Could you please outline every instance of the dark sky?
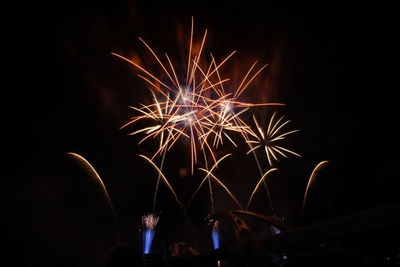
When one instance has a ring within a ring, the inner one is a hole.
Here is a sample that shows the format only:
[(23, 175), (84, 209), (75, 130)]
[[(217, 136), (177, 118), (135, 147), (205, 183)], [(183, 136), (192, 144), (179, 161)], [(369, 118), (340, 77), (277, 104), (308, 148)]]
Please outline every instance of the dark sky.
[[(136, 77), (133, 68), (112, 56), (111, 51), (126, 54), (144, 51), (137, 38), (141, 36), (161, 52), (166, 51), (178, 58), (177, 28), (189, 33), (191, 15), (194, 19), (198, 38), (206, 27), (210, 31), (206, 48), (220, 58), (233, 50), (238, 50), (236, 65), (248, 65), (255, 59), (271, 64), (261, 78), (269, 86), (254, 88), (253, 100), (271, 93), (274, 100), (288, 104), (280, 111), (294, 121), (292, 126), (302, 130), (288, 145), (303, 155), (303, 159), (292, 159), (280, 164), (281, 178), (271, 184), (277, 207), (281, 214), (297, 222), (298, 211), (308, 176), (316, 164), (323, 160), (331, 160), (330, 168), (316, 188), (311, 206), (316, 219), (335, 217), (399, 201), (396, 185), (398, 174), (397, 94), (398, 48), (394, 26), (394, 8), (383, 2), (355, 3), (329, 3), (301, 2), (294, 4), (284, 1), (269, 3), (265, 1), (230, 1), (187, 3), (140, 1), (122, 1), (118, 3), (82, 3), (71, 1), (55, 1), (51, 3), (34, 3), (28, 1), (7, 6), (2, 10), (9, 15), (3, 23), (3, 36), (7, 46), (3, 63), (6, 68), (3, 90), (4, 126), (7, 160), (2, 194), (12, 207), (9, 221), (13, 222), (11, 247), (21, 248), (21, 261), (29, 261), (25, 254), (26, 247), (32, 250), (32, 260), (43, 260), (50, 249), (50, 241), (61, 246), (60, 250), (73, 245), (76, 240), (65, 233), (68, 228), (73, 236), (83, 231), (77, 215), (89, 225), (101, 222), (98, 231), (104, 234), (111, 225), (103, 220), (104, 212), (96, 206), (96, 193), (77, 179), (65, 157), (65, 152), (76, 152), (87, 158), (101, 175), (120, 218), (122, 229), (133, 236), (141, 215), (150, 210), (155, 183), (155, 172), (136, 156), (144, 150), (136, 146), (137, 139), (128, 136), (118, 128), (132, 115), (127, 107), (143, 100), (143, 82)], [(237, 170), (227, 167), (220, 172), (222, 178), (244, 204), (257, 178), (256, 164), (247, 158), (237, 155), (225, 163), (239, 166)], [(188, 200), (200, 177), (171, 179), (183, 201)], [(160, 189), (160, 208), (167, 217), (180, 218), (181, 214), (168, 191)], [(208, 212), (208, 199), (205, 191), (200, 194), (189, 214), (196, 225)], [(175, 176), (184, 163), (180, 162), (182, 151), (177, 150), (167, 159), (168, 175)], [(221, 191), (216, 191), (217, 210), (236, 208)], [(53, 257), (54, 262), (67, 256), (61, 252)], [(93, 235), (83, 240), (96, 239), (96, 230), (91, 230)], [(173, 224), (180, 226), (179, 220), (171, 220)], [(88, 215), (86, 210), (93, 210), (93, 215)], [(80, 253), (74, 253), (79, 262)]]

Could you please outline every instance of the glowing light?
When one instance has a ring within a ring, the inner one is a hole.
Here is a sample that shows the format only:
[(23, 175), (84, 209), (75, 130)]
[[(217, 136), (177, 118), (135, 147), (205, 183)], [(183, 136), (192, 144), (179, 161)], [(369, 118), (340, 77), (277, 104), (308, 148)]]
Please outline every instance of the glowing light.
[(282, 128), (290, 122), (291, 120), (283, 121), (284, 116), (275, 121), (274, 120), (276, 113), (274, 113), (269, 122), (268, 127), (266, 131), (262, 128), (254, 115), (253, 114), (253, 119), (259, 134), (259, 135), (254, 133), (251, 135), (257, 139), (255, 140), (248, 140), (247, 142), (252, 145), (255, 145), (246, 153), (250, 154), (249, 153), (259, 148), (263, 147), (268, 160), (270, 166), (273, 166), (273, 160), (278, 162), (278, 155), (288, 158), (287, 154), (292, 154), (296, 156), (301, 157), (301, 155), (293, 151), (283, 147), (279, 145), (277, 145), (277, 141), (283, 140), (289, 135), (299, 131), (300, 130), (294, 130), (286, 132), (281, 133)]
[(220, 244), (219, 227), (219, 223), (220, 222), (216, 221), (213, 226), (211, 234), (211, 237), (214, 250), (215, 249), (219, 249), (220, 248)]
[(269, 170), (268, 170), (260, 179), (256, 185), (253, 191), (250, 196), (247, 204), (246, 209), (248, 209), (250, 205), (254, 195), (257, 191), (262, 182), (267, 178), (269, 174), (273, 172), (278, 170), (277, 168), (273, 168)]
[(330, 161), (323, 161), (319, 163), (318, 163), (314, 169), (313, 170), (308, 181), (304, 195), (304, 196), (302, 209), (304, 213), (304, 211), (307, 198), (310, 187), (311, 186), (313, 182), (316, 178), (318, 171), (326, 165)]
[(143, 238), (143, 254), (149, 254), (151, 250), (151, 248), (155, 233), (155, 229), (159, 219), (159, 217), (154, 214), (147, 214), (149, 215), (142, 216)]
[(139, 153), (139, 156), (143, 158), (156, 170), (160, 177), (167, 187), (171, 192), (175, 198), (175, 200), (180, 206), (185, 213), (185, 209), (181, 202), (179, 200), (177, 195), (168, 181), (168, 180), (157, 166), (151, 161), (152, 160), (146, 157), (147, 156), (141, 155)]
[[(214, 209), (211, 179), (224, 189), (240, 208), (242, 207), (229, 189), (211, 172), (218, 165), (217, 154), (218, 147), (224, 145), (225, 140), (237, 147), (236, 140), (233, 134), (241, 136), (250, 149), (249, 153), (263, 146), (267, 154), (268, 160), (272, 166), (271, 157), (276, 160), (278, 154), (285, 157), (289, 154), (300, 155), (275, 143), (298, 130), (282, 133), (280, 129), (290, 121), (280, 124), (282, 118), (275, 122), (271, 119), (269, 128), (265, 133), (254, 117), (259, 135), (254, 132), (249, 124), (242, 118), (243, 114), (254, 108), (264, 106), (282, 106), (282, 103), (258, 103), (244, 102), (241, 98), (256, 78), (269, 64), (259, 66), (256, 60), (244, 75), (238, 86), (233, 84), (225, 85), (229, 81), (234, 79), (222, 77), (222, 68), (237, 51), (229, 52), (218, 61), (210, 52), (211, 59), (207, 60), (204, 51), (208, 31), (206, 29), (197, 45), (194, 45), (194, 21), (192, 16), (188, 56), (182, 73), (177, 73), (178, 69), (168, 55), (160, 56), (143, 38), (138, 38), (156, 62), (159, 69), (155, 71), (139, 64), (130, 59), (116, 53), (112, 54), (134, 66), (139, 72), (138, 76), (148, 85), (152, 96), (150, 104), (131, 107), (136, 114), (125, 124), (121, 128), (132, 126), (140, 121), (147, 125), (142, 128), (131, 131), (131, 135), (143, 135), (138, 143), (157, 140), (158, 145), (149, 159), (141, 154), (157, 171), (159, 175), (153, 204), (154, 208), (160, 178), (171, 191), (179, 205), (183, 207), (168, 181), (162, 173), (163, 164), (166, 154), (178, 141), (186, 143), (190, 157), (190, 167), (192, 175), (199, 160), (205, 168), (198, 168), (207, 174), (199, 187), (208, 179), (212, 209)], [(154, 160), (157, 156), (162, 156), (161, 165), (157, 167)], [(248, 138), (253, 136), (255, 140)]]
[(238, 206), (241, 209), (243, 209), (242, 205), (240, 203), (230, 190), (226, 187), (224, 183), (223, 183), (213, 174), (209, 171), (205, 169), (201, 168), (198, 169), (204, 172), (208, 175), (215, 181), (217, 182), (217, 184), (221, 186), (228, 194), (232, 199)]
[(280, 234), (281, 232), (282, 231), (278, 228), (272, 225), (269, 227), (269, 228), (273, 234)]
[[(218, 168), (219, 164), (226, 158), (232, 155), (233, 154), (227, 154), (222, 157), (209, 169), (209, 173), (206, 174), (206, 175), (190, 198), (186, 207), (186, 209), (188, 209), (192, 201), (196, 195), (199, 191), (202, 186), (205, 182), (207, 180), (211, 181), (210, 180), (210, 173), (216, 168)], [(219, 182), (222, 184), (222, 183), (220, 180)], [(234, 199), (236, 199), (235, 197)], [(225, 187), (226, 189), (226, 186)], [(239, 205), (240, 207), (240, 204)]]
[(92, 165), (82, 156), (76, 153), (71, 152), (67, 152), (66, 154), (79, 162), (86, 170), (89, 174), (92, 179), (93, 179), (98, 186), (99, 184), (102, 190), (103, 194), (103, 195), (107, 202), (112, 212), (114, 220), (118, 222), (118, 217), (114, 207), (110, 198), (107, 190), (100, 176)]
[(132, 117), (121, 129), (139, 121), (144, 120), (151, 123), (151, 125), (132, 132), (131, 135), (142, 134), (146, 135), (138, 143), (157, 138), (159, 139), (159, 146), (151, 158), (162, 155), (163, 150), (169, 150), (180, 138), (189, 141), (192, 175), (198, 158), (198, 150), (205, 150), (204, 157), (205, 162), (209, 161), (209, 156), (216, 163), (214, 151), (219, 145), (223, 144), (223, 138), (227, 138), (232, 144), (237, 145), (228, 132), (239, 132), (247, 140), (247, 134), (251, 133), (250, 127), (239, 117), (251, 107), (271, 105), (284, 105), (280, 103), (255, 103), (241, 102), (239, 98), (259, 74), (267, 65), (262, 66), (255, 73), (251, 74), (257, 63), (256, 61), (246, 74), (238, 87), (232, 93), (226, 93), (223, 84), (229, 82), (230, 78), (222, 79), (220, 73), (221, 67), (237, 52), (234, 51), (217, 63), (211, 53), (211, 62), (200, 61), (207, 35), (207, 29), (204, 33), (199, 50), (193, 55), (193, 17), (186, 70), (186, 80), (178, 79), (183, 75), (177, 75), (175, 66), (166, 53), (167, 65), (143, 39), (139, 38), (161, 68), (163, 75), (158, 77), (149, 70), (127, 58), (116, 53), (112, 54), (130, 63), (140, 71), (139, 77), (149, 84), (153, 99), (153, 103), (139, 107), (132, 107), (139, 115)]

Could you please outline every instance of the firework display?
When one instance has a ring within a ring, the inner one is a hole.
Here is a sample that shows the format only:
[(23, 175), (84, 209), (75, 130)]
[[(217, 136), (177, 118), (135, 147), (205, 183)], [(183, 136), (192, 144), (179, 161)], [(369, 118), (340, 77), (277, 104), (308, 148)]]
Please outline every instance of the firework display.
[(273, 162), (272, 160), (278, 161), (277, 154), (287, 158), (287, 154), (289, 153), (299, 157), (302, 157), (299, 154), (276, 144), (280, 140), (285, 139), (287, 135), (288, 135), (296, 132), (300, 130), (294, 130), (278, 134), (283, 127), (291, 121), (289, 120), (282, 123), (283, 117), (279, 118), (275, 123), (274, 118), (276, 113), (274, 113), (271, 118), (267, 129), (265, 132), (253, 114), (253, 119), (258, 131), (259, 136), (253, 135), (258, 140), (248, 140), (247, 142), (256, 145), (247, 152), (248, 154), (254, 150), (260, 147), (264, 147), (265, 153), (267, 157), (269, 165), (272, 166)]
[[(152, 213), (142, 218), (143, 230), (144, 254), (149, 254), (156, 227), (159, 217), (155, 215), (157, 198), (160, 182), (164, 184), (173, 195), (176, 202), (185, 213), (204, 184), (208, 182), (210, 214), (214, 214), (215, 208), (212, 184), (216, 184), (232, 199), (239, 209), (243, 211), (243, 206), (231, 191), (217, 176), (215, 172), (224, 160), (234, 153), (226, 153), (227, 149), (247, 147), (247, 154), (253, 156), (259, 170), (260, 178), (251, 193), (245, 208), (249, 209), (255, 194), (263, 183), (268, 202), (267, 206), (273, 217), (277, 218), (266, 179), (274, 172), (279, 171), (275, 164), (282, 158), (287, 158), (291, 155), (301, 157), (299, 153), (285, 147), (282, 141), (300, 130), (287, 129), (291, 121), (275, 112), (265, 124), (257, 117), (255, 112), (260, 108), (264, 110), (271, 106), (284, 106), (285, 104), (277, 102), (268, 102), (254, 103), (243, 100), (242, 95), (251, 88), (252, 83), (268, 64), (257, 67), (258, 61), (254, 62), (236, 85), (233, 81), (237, 78), (225, 73), (223, 68), (237, 51), (230, 52), (218, 62), (211, 52), (208, 61), (204, 51), (207, 34), (206, 29), (199, 43), (194, 40), (194, 21), (192, 17), (187, 61), (183, 72), (181, 66), (177, 67), (167, 53), (162, 56), (158, 55), (148, 43), (141, 38), (139, 39), (158, 66), (149, 68), (127, 57), (113, 51), (112, 55), (129, 63), (138, 71), (138, 75), (148, 86), (151, 98), (141, 103), (130, 106), (135, 114), (120, 128), (129, 130), (128, 135), (139, 135), (138, 145), (148, 142), (154, 150), (148, 152), (149, 156), (138, 154), (156, 170), (158, 176), (153, 200)], [(187, 149), (191, 176), (197, 170), (205, 175), (185, 205), (180, 200), (170, 182), (163, 172), (165, 160), (170, 150), (179, 143), (183, 143)], [(215, 222), (211, 230), (211, 237), (214, 250), (220, 248), (220, 234), (219, 223)], [(305, 191), (303, 210), (310, 184), (314, 178), (312, 173)], [(260, 159), (260, 153), (266, 154)]]
[[(218, 63), (215, 57), (210, 53), (210, 61), (203, 60), (204, 46), (207, 35), (207, 29), (201, 40), (199, 48), (195, 51), (194, 46), (194, 23), (192, 18), (188, 57), (185, 74), (177, 73), (174, 63), (165, 52), (165, 62), (141, 37), (139, 39), (159, 65), (162, 75), (158, 76), (152, 71), (130, 59), (117, 53), (112, 54), (132, 64), (139, 72), (138, 76), (149, 85), (152, 99), (150, 104), (142, 104), (130, 107), (136, 114), (120, 128), (133, 128), (129, 135), (143, 135), (138, 142), (139, 145), (147, 141), (152, 142), (157, 141), (157, 147), (152, 153), (151, 157), (140, 156), (146, 159), (151, 165), (157, 169), (158, 176), (153, 205), (154, 212), (159, 182), (161, 178), (174, 195), (177, 202), (182, 206), (176, 194), (163, 174), (163, 166), (167, 152), (178, 142), (188, 143), (190, 159), (190, 169), (192, 174), (200, 161), (203, 167), (197, 168), (206, 175), (188, 203), (187, 208), (202, 185), (208, 180), (210, 194), (211, 212), (214, 212), (212, 180), (225, 190), (238, 206), (243, 207), (232, 193), (213, 172), (228, 154), (218, 158), (217, 152), (220, 147), (228, 143), (236, 147), (239, 140), (234, 139), (233, 134), (242, 138), (242, 142), (248, 146), (248, 153), (253, 152), (260, 170), (260, 176), (265, 176), (255, 152), (259, 147), (264, 147), (269, 165), (272, 166), (272, 160), (278, 160), (278, 155), (285, 157), (289, 154), (301, 156), (297, 153), (278, 145), (279, 140), (283, 140), (289, 135), (299, 130), (292, 130), (284, 133), (283, 128), (291, 121), (283, 121), (283, 116), (274, 122), (275, 114), (271, 118), (268, 128), (265, 132), (253, 114), (254, 125), (242, 118), (243, 114), (262, 106), (281, 106), (285, 104), (272, 102), (262, 103), (252, 103), (241, 100), (241, 95), (250, 88), (253, 80), (266, 68), (268, 64), (257, 68), (257, 60), (246, 72), (238, 85), (230, 83), (231, 78), (222, 78), (221, 69), (236, 52), (231, 52)], [(146, 126), (138, 129), (133, 127), (142, 121)], [(162, 158), (159, 167), (154, 162), (157, 157)]]
[(0, 266), (119, 266), (168, 267), (339, 266), (384, 266), (400, 264), (400, 195), (398, 191), (398, 158), (395, 153), (399, 139), (393, 126), (398, 114), (394, 85), (397, 80), (395, 10), (390, 5), (312, 2), (260, 1), (186, 1), (182, 2), (129, 0), (113, 2), (36, 1), (34, 5), (13, 1), (4, 8), (12, 18), (6, 25), (6, 93), (6, 171), (3, 176), (3, 196), (7, 211), (4, 215), (7, 252)]

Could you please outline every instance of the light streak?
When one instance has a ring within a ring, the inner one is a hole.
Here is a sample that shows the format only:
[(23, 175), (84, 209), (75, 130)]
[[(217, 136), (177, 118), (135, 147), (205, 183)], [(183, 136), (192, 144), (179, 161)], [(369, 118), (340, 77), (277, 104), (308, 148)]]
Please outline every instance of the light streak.
[(150, 254), (151, 250), (151, 248), (155, 233), (155, 229), (157, 225), (159, 218), (157, 215), (150, 213), (150, 214), (142, 216), (143, 237), (143, 254)]
[(308, 181), (304, 195), (303, 202), (302, 211), (304, 212), (306, 202), (310, 187), (316, 178), (317, 176), (318, 171), (328, 163), (330, 162), (328, 161), (323, 161), (319, 163), (318, 163), (314, 169), (313, 170)]
[(273, 168), (269, 170), (263, 175), (262, 176), (256, 185), (254, 189), (249, 198), (248, 202), (246, 206), (246, 210), (248, 209), (250, 205), (254, 195), (257, 191), (262, 182), (273, 172), (278, 170), (277, 168)]
[(228, 194), (232, 199), (238, 206), (241, 209), (243, 209), (242, 205), (240, 203), (237, 199), (227, 187), (213, 174), (209, 171), (203, 168), (200, 168), (198, 169), (204, 172), (210, 176), (213, 180), (217, 182), (217, 184), (221, 186)]
[[(204, 183), (209, 177), (209, 174), (207, 174), (201, 182), (195, 191), (192, 195), (188, 202), (186, 209), (188, 209), (193, 199), (200, 189)], [(222, 157), (211, 167), (210, 172), (211, 172), (216, 168), (217, 168), (220, 162), (232, 154), (227, 154)]]
[[(295, 152), (276, 143), (298, 130), (282, 133), (282, 129), (289, 121), (281, 123), (282, 118), (273, 123), (274, 115), (271, 119), (269, 126), (265, 133), (253, 115), (258, 133), (241, 117), (255, 107), (270, 106), (281, 106), (285, 104), (275, 102), (263, 103), (244, 102), (241, 98), (259, 74), (267, 68), (268, 64), (257, 66), (258, 60), (253, 63), (243, 77), (238, 86), (227, 84), (234, 79), (230, 77), (223, 77), (222, 67), (235, 55), (237, 51), (229, 52), (217, 62), (214, 55), (210, 53), (211, 60), (207, 61), (204, 50), (208, 32), (207, 28), (199, 42), (199, 49), (194, 49), (194, 20), (192, 16), (191, 23), (188, 57), (182, 73), (178, 73), (173, 60), (164, 52), (165, 58), (160, 57), (152, 47), (143, 39), (139, 37), (140, 41), (145, 47), (160, 69), (156, 71), (141, 65), (126, 57), (116, 53), (112, 54), (134, 66), (139, 71), (138, 76), (148, 84), (152, 96), (150, 104), (131, 107), (138, 114), (132, 117), (121, 128), (131, 127), (139, 122), (147, 124), (139, 129), (132, 130), (129, 135), (143, 135), (137, 144), (157, 141), (157, 146), (149, 158), (142, 155), (159, 173), (154, 197), (153, 208), (155, 204), (160, 179), (164, 182), (173, 194), (178, 204), (182, 206), (176, 194), (162, 172), (165, 155), (179, 141), (186, 143), (190, 158), (190, 167), (192, 175), (198, 162), (204, 160), (203, 164), (204, 168), (198, 168), (207, 174), (189, 201), (188, 206), (204, 182), (208, 179), (212, 212), (214, 208), (211, 178), (223, 188), (241, 208), (240, 204), (230, 191), (212, 172), (218, 161), (216, 155), (217, 149), (225, 144), (224, 140), (238, 148), (236, 135), (241, 136), (250, 149), (248, 153), (253, 152), (261, 173), (263, 173), (255, 152), (256, 149), (264, 148), (270, 165), (281, 156), (285, 157), (289, 154), (301, 156)], [(154, 163), (154, 159), (159, 156), (163, 158), (159, 167)], [(269, 199), (268, 187), (266, 189)]]
[(138, 156), (139, 156), (145, 159), (157, 172), (159, 176), (167, 187), (171, 192), (173, 195), (175, 199), (175, 200), (183, 210), (185, 213), (185, 209), (181, 202), (179, 200), (177, 195), (167, 179), (158, 167), (149, 158), (143, 155), (139, 154)]
[(90, 175), (91, 178), (95, 181), (97, 185), (99, 185), (102, 191), (103, 195), (107, 202), (110, 208), (112, 213), (115, 220), (116, 221), (118, 221), (118, 217), (109, 195), (105, 185), (102, 180), (100, 176), (92, 165), (82, 156), (76, 153), (72, 152), (67, 152), (66, 154), (79, 162), (85, 169)]
[(279, 161), (278, 155), (288, 158), (287, 154), (292, 154), (296, 156), (301, 157), (301, 155), (293, 151), (283, 147), (277, 144), (277, 141), (284, 140), (286, 136), (294, 133), (300, 130), (293, 130), (286, 132), (280, 133), (283, 127), (288, 124), (290, 120), (284, 121), (286, 122), (281, 122), (284, 117), (282, 117), (275, 121), (274, 120), (276, 113), (274, 113), (269, 122), (266, 132), (261, 126), (253, 114), (253, 118), (257, 131), (258, 131), (258, 135), (254, 133), (251, 135), (257, 139), (255, 140), (246, 140), (247, 144), (256, 145), (250, 149), (247, 153), (253, 152), (255, 150), (262, 147), (264, 149), (269, 165), (273, 167), (273, 161)]
[(215, 249), (219, 249), (220, 248), (220, 244), (219, 227), (219, 223), (220, 222), (216, 221), (213, 226), (211, 234), (211, 237), (214, 250)]
[(226, 93), (223, 85), (231, 79), (221, 77), (220, 70), (237, 51), (231, 52), (218, 63), (212, 53), (209, 65), (201, 60), (207, 36), (206, 29), (197, 52), (193, 53), (194, 32), (194, 21), (192, 17), (189, 50), (186, 69), (186, 79), (178, 79), (182, 76), (177, 74), (176, 69), (171, 59), (166, 53), (167, 64), (160, 58), (147, 42), (139, 38), (151, 55), (160, 66), (162, 75), (158, 77), (152, 71), (117, 53), (111, 53), (131, 64), (140, 71), (139, 77), (149, 84), (153, 98), (153, 103), (131, 108), (141, 115), (132, 117), (121, 129), (143, 120), (151, 123), (151, 125), (132, 131), (130, 135), (142, 134), (146, 135), (139, 141), (139, 145), (147, 140), (158, 138), (160, 144), (151, 159), (163, 155), (163, 150), (169, 150), (180, 138), (189, 142), (190, 165), (192, 174), (199, 158), (198, 151), (203, 150), (205, 164), (211, 160), (216, 163), (214, 151), (219, 145), (223, 145), (223, 139), (225, 138), (236, 147), (235, 139), (230, 136), (230, 132), (237, 132), (244, 136), (251, 133), (250, 126), (238, 117), (250, 109), (257, 106), (284, 105), (280, 103), (256, 103), (242, 102), (239, 98), (252, 82), (267, 65), (262, 66), (252, 75), (257, 62), (252, 65), (234, 92)]

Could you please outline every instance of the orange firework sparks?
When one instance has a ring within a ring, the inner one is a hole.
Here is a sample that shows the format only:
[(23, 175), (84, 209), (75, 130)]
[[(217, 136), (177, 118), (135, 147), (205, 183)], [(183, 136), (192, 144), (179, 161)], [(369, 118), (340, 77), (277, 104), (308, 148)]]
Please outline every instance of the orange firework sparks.
[(130, 135), (140, 134), (146, 134), (139, 142), (139, 144), (147, 140), (158, 138), (159, 144), (151, 159), (161, 155), (168, 150), (180, 139), (186, 139), (189, 143), (192, 173), (199, 158), (198, 151), (203, 151), (204, 161), (208, 162), (210, 156), (214, 163), (217, 162), (215, 155), (215, 150), (218, 146), (223, 144), (223, 138), (227, 138), (232, 144), (237, 145), (228, 132), (238, 132), (248, 141), (247, 135), (252, 133), (249, 126), (239, 117), (251, 107), (270, 105), (284, 105), (279, 103), (251, 103), (238, 101), (240, 96), (257, 76), (267, 65), (263, 66), (252, 74), (257, 62), (252, 65), (234, 92), (229, 94), (225, 92), (224, 85), (229, 79), (222, 79), (220, 73), (221, 67), (237, 52), (234, 51), (217, 63), (212, 53), (210, 63), (200, 62), (207, 35), (207, 29), (201, 40), (200, 47), (195, 54), (193, 50), (193, 17), (192, 23), (185, 79), (179, 79), (174, 65), (169, 56), (165, 54), (166, 62), (164, 62), (144, 40), (139, 38), (157, 62), (163, 72), (162, 77), (158, 77), (144, 67), (127, 58), (115, 53), (114, 55), (132, 64), (141, 72), (140, 76), (149, 86), (154, 100), (151, 104), (138, 107), (130, 107), (140, 114), (132, 117), (121, 129), (142, 120), (150, 121), (151, 125), (134, 131)]
[(309, 178), (305, 191), (303, 200), (302, 211), (304, 214), (304, 211), (310, 187), (313, 183), (317, 176), (319, 170), (324, 167), (330, 162), (328, 161), (321, 161), (321, 162), (317, 164), (315, 168), (313, 170)]
[(214, 181), (216, 181), (218, 185), (220, 185), (228, 194), (232, 199), (238, 206), (241, 209), (243, 209), (242, 205), (240, 203), (228, 188), (213, 174), (210, 171), (203, 168), (199, 168), (199, 169), (207, 174), (207, 176), (211, 177)]
[[(279, 145), (277, 141), (284, 139), (288, 135), (297, 131), (282, 132), (283, 127), (291, 121), (283, 121), (283, 117), (274, 122), (275, 114), (271, 118), (268, 128), (264, 131), (253, 115), (256, 131), (242, 118), (243, 114), (254, 108), (264, 106), (282, 106), (282, 103), (256, 103), (246, 102), (241, 99), (252, 83), (269, 64), (259, 66), (256, 60), (243, 76), (238, 85), (230, 84), (236, 77), (222, 77), (222, 68), (237, 51), (230, 52), (218, 62), (211, 52), (210, 59), (206, 61), (204, 49), (208, 31), (206, 29), (198, 44), (194, 40), (194, 22), (192, 17), (188, 54), (183, 73), (176, 71), (181, 67), (176, 67), (166, 52), (163, 56), (158, 55), (148, 43), (141, 38), (138, 38), (156, 62), (159, 68), (154, 71), (134, 61), (116, 53), (111, 53), (134, 66), (139, 72), (138, 76), (149, 85), (152, 98), (150, 104), (129, 107), (137, 113), (125, 124), (121, 128), (130, 127), (140, 122), (145, 123), (145, 127), (132, 130), (130, 135), (143, 135), (138, 143), (157, 140), (157, 146), (149, 158), (142, 156), (158, 171), (158, 176), (153, 205), (153, 213), (156, 201), (158, 186), (161, 179), (173, 193), (178, 204), (182, 206), (168, 181), (162, 172), (165, 157), (167, 153), (178, 141), (186, 143), (189, 151), (191, 174), (200, 160), (204, 168), (197, 168), (206, 174), (204, 178), (189, 201), (188, 206), (206, 180), (208, 180), (212, 213), (214, 206), (211, 181), (213, 180), (227, 192), (237, 205), (242, 207), (232, 193), (212, 172), (224, 158), (231, 154), (226, 154), (218, 159), (216, 153), (219, 147), (223, 145), (226, 140), (237, 147), (237, 141), (234, 134), (242, 137), (242, 141), (249, 146), (249, 152), (253, 153), (262, 177), (249, 200), (249, 205), (253, 195), (263, 181), (268, 196), (269, 206), (273, 209), (265, 179), (266, 175), (274, 169), (264, 173), (255, 152), (259, 147), (264, 147), (270, 167), (273, 160), (278, 161), (278, 156), (287, 157), (289, 153), (300, 157), (299, 154)], [(156, 157), (161, 157), (161, 162), (159, 166), (154, 163)]]
[(162, 179), (162, 180), (165, 184), (169, 190), (170, 190), (174, 197), (176, 202), (177, 202), (184, 212), (186, 212), (186, 211), (183, 205), (179, 200), (177, 195), (168, 181), (168, 180), (164, 175), (162, 172), (150, 159), (143, 155), (138, 155), (141, 157), (145, 159), (157, 172)]
[(189, 207), (193, 199), (199, 191), (200, 189), (207, 179), (209, 179), (210, 175), (209, 173), (211, 173), (214, 169), (218, 167), (219, 163), (226, 158), (232, 154), (227, 154), (222, 157), (212, 166), (207, 174), (201, 182), (195, 191), (192, 195), (188, 202), (186, 209)]
[(254, 189), (249, 198), (248, 202), (246, 206), (246, 209), (248, 209), (250, 205), (254, 195), (256, 193), (262, 182), (266, 181), (265, 180), (268, 176), (271, 173), (278, 170), (277, 168), (273, 168), (269, 170), (263, 175), (262, 176), (256, 185)]
[(247, 153), (249, 153), (259, 148), (263, 147), (265, 151), (270, 167), (274, 164), (272, 160), (279, 161), (278, 154), (286, 158), (288, 154), (292, 154), (296, 156), (301, 157), (301, 155), (293, 151), (283, 147), (277, 144), (277, 141), (285, 139), (289, 135), (293, 133), (300, 131), (298, 130), (294, 130), (282, 133), (282, 130), (291, 120), (283, 121), (284, 117), (280, 117), (276, 122), (274, 120), (276, 113), (274, 113), (269, 122), (268, 127), (266, 131), (262, 128), (257, 120), (253, 114), (253, 119), (259, 134), (260, 135), (253, 134), (251, 135), (257, 139), (255, 140), (248, 140), (247, 143), (254, 145)]

